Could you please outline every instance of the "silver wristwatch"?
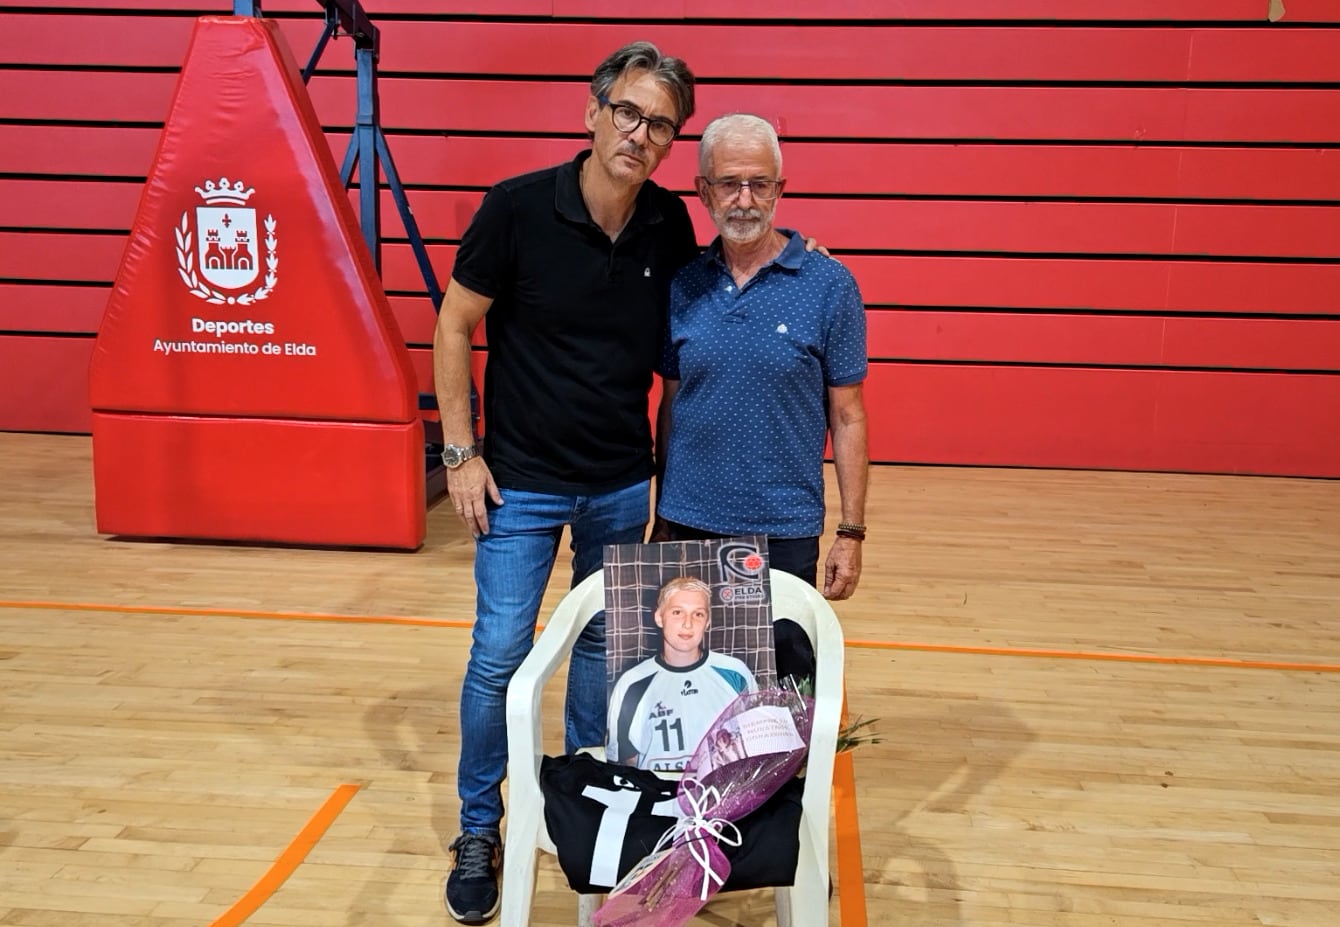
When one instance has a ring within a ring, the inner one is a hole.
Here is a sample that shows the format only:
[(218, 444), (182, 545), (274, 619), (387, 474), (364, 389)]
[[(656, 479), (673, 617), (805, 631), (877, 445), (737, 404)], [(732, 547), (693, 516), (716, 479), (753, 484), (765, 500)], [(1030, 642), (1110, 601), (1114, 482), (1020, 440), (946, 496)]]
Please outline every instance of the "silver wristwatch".
[(474, 445), (462, 446), (446, 444), (441, 456), (443, 463), (449, 470), (459, 468), (462, 464), (479, 455)]

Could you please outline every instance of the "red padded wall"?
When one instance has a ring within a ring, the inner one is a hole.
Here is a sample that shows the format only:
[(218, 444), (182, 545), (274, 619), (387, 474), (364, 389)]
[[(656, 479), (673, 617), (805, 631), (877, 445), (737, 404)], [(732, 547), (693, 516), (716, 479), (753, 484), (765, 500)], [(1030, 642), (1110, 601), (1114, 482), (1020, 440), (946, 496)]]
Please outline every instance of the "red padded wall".
[[(382, 120), (439, 278), (446, 280), (458, 239), (482, 193), (495, 179), (565, 159), (585, 143), (579, 119), (591, 66), (614, 45), (642, 36), (687, 59), (700, 78), (699, 111), (656, 176), (688, 196), (698, 132), (710, 117), (732, 110), (759, 111), (781, 126), (789, 185), (778, 219), (818, 237), (857, 274), (870, 318), (872, 450), (883, 461), (1224, 471), (1340, 476), (1340, 457), (1326, 423), (1340, 420), (1340, 169), (1340, 5), (1330, 0), (1287, 0), (1276, 23), (1265, 0), (839, 0), (680, 0), (615, 8), (602, 0), (362, 0), (382, 31)], [(17, 218), (0, 220), (0, 360), (13, 380), (19, 354), (64, 359), (95, 332), (175, 83), (192, 15), (229, 12), (230, 0), (65, 0), (50, 13), (28, 5), (6, 17), (10, 41), (0, 55), (0, 198)], [(383, 280), (422, 390), (429, 387), (433, 310), (395, 214), (384, 201)], [(347, 144), (355, 100), (347, 47), (332, 45), (310, 87), (316, 113), (338, 158)], [(78, 430), (88, 412), (31, 403), (31, 390), (0, 393), (0, 427)], [(314, 0), (266, 0), (263, 8), (302, 56), (322, 26)], [(689, 200), (702, 240), (712, 234), (698, 203)]]

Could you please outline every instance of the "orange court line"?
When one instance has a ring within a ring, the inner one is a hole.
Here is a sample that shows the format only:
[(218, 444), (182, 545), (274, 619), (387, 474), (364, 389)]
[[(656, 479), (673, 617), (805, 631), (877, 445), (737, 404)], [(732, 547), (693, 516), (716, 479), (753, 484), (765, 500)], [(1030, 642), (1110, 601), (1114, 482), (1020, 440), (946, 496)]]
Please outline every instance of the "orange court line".
[(837, 862), (837, 890), (839, 901), (840, 923), (845, 927), (867, 927), (867, 914), (863, 862), (852, 750), (837, 753), (834, 762), (833, 804)]
[[(876, 641), (846, 639), (845, 646), (851, 649), (878, 649), (1005, 656), (1046, 657), (1060, 659), (1125, 662), (1170, 665), (1193, 665), (1240, 669), (1264, 669), (1311, 672), (1340, 672), (1340, 664), (1236, 659), (1198, 656), (1145, 654), (1121, 652), (1074, 651), (1057, 649), (997, 647), (900, 641)], [(342, 623), (382, 624), (470, 629), (474, 619), (444, 619), (410, 616), (346, 615), (218, 608), (0, 600), (0, 608), (57, 610), (168, 615), (237, 617), (253, 619), (319, 621)]]
[[(832, 790), (832, 799), (837, 861), (837, 883), (839, 902), (840, 923), (845, 927), (867, 927), (867, 914), (864, 872), (852, 750), (837, 752), (834, 762)], [(840, 722), (844, 730), (850, 723), (846, 687), (844, 682), (843, 701)]]
[(58, 610), (144, 614), (179, 615), (197, 617), (236, 617), (256, 619), (313, 621), (463, 628), (472, 628), (474, 619), (443, 619), (409, 616), (379, 616), (331, 614), (172, 606), (124, 605), (101, 603), (77, 603), (30, 601), (0, 601), (0, 608)]
[(354, 784), (343, 784), (337, 788), (261, 878), (226, 912), (212, 923), (209, 927), (238, 927), (267, 901), (293, 873), (353, 797), (360, 787)]

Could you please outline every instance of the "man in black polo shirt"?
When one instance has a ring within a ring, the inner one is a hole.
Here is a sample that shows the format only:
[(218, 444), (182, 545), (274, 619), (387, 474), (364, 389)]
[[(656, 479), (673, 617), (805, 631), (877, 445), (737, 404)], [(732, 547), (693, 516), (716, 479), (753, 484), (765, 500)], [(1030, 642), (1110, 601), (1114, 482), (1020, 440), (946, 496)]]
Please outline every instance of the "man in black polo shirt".
[[(489, 191), (461, 243), (434, 335), (434, 371), (444, 434), (448, 489), (453, 506), (476, 539), (477, 614), (461, 698), (461, 749), (458, 778), (462, 833), (451, 846), (456, 862), (445, 889), (448, 910), (460, 923), (485, 924), (498, 910), (499, 829), (503, 811), (500, 788), (506, 765), (505, 696), (509, 680), (531, 647), (538, 611), (565, 525), (572, 530), (573, 586), (600, 567), (604, 545), (642, 542), (649, 513), (649, 482), (653, 469), (647, 399), (659, 347), (669, 283), (674, 273), (697, 253), (695, 234), (681, 199), (648, 180), (694, 108), (693, 76), (684, 63), (641, 41), (617, 50), (595, 70), (584, 115), (592, 147), (563, 165), (503, 181)], [(573, 649), (568, 682), (565, 740), (568, 751), (605, 742), (605, 663), (603, 623), (593, 622)], [(489, 353), (484, 386), (486, 432), (482, 457), (476, 456), (469, 405), (470, 334), (485, 318)]]

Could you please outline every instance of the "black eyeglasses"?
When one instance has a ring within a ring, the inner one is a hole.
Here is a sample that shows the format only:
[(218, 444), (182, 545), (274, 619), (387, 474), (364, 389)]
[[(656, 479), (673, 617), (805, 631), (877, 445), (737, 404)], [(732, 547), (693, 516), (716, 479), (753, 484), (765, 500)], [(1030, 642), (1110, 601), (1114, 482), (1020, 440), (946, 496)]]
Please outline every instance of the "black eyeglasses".
[(605, 95), (601, 94), (596, 97), (599, 103), (610, 108), (613, 126), (621, 133), (630, 134), (636, 131), (641, 124), (645, 123), (647, 127), (646, 135), (649, 142), (660, 147), (668, 146), (678, 134), (679, 128), (672, 121), (662, 118), (645, 116), (633, 105), (622, 103), (612, 103)]
[(712, 180), (702, 176), (701, 180), (711, 188), (715, 196), (722, 201), (728, 201), (737, 197), (743, 189), (748, 188), (752, 196), (756, 200), (767, 201), (776, 198), (781, 191), (784, 181), (780, 180), (736, 180), (732, 179)]

